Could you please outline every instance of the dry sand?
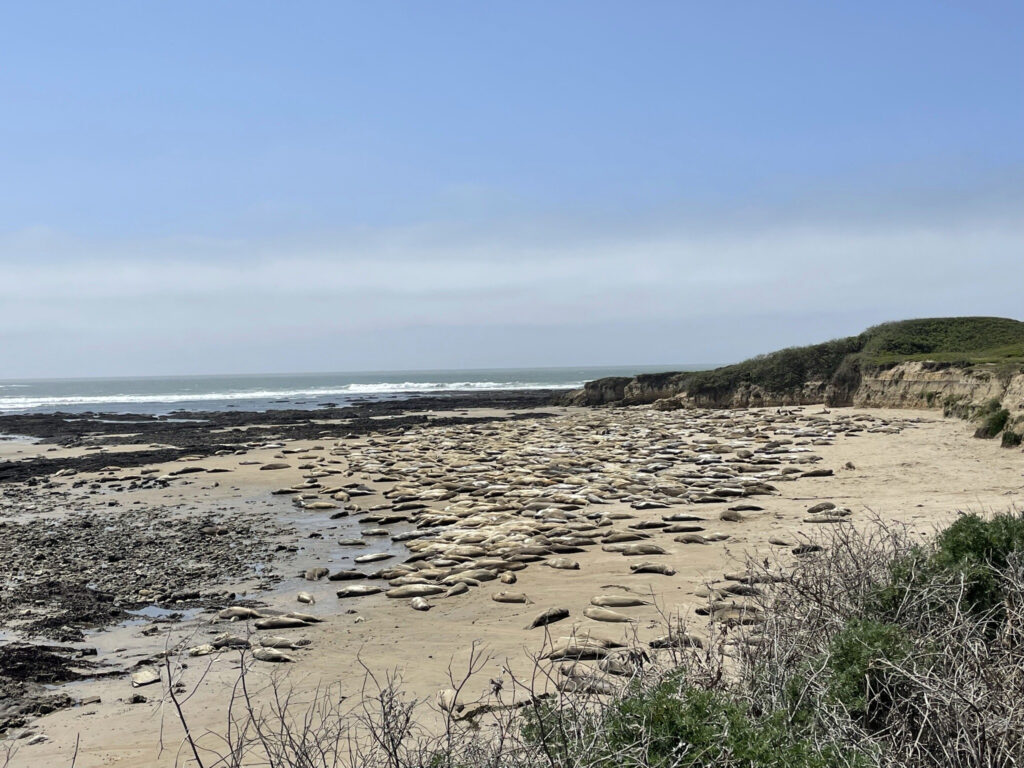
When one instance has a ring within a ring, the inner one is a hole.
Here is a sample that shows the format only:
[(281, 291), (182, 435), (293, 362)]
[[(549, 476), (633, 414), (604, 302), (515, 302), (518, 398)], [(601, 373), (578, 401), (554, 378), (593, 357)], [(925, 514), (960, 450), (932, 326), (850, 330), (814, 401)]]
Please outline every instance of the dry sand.
[[(264, 684), (272, 673), (287, 673), (287, 685), (307, 695), (319, 685), (336, 684), (343, 695), (358, 698), (363, 677), (358, 659), (375, 671), (397, 670), (411, 695), (427, 698), (448, 685), (449, 663), (461, 669), (474, 642), (492, 657), (468, 687), (470, 698), (485, 694), (489, 678), (503, 676), (503, 666), (523, 674), (545, 638), (543, 630), (523, 630), (532, 617), (547, 607), (565, 606), (572, 617), (552, 627), (552, 635), (566, 635), (575, 625), (613, 638), (631, 631), (621, 625), (596, 623), (581, 616), (592, 596), (616, 591), (606, 586), (615, 583), (656, 596), (661, 610), (688, 614), (703, 602), (693, 591), (743, 563), (747, 555), (763, 556), (773, 535), (795, 541), (800, 534), (813, 535), (815, 526), (803, 523), (806, 508), (823, 499), (851, 509), (855, 524), (865, 524), (872, 514), (911, 525), (925, 534), (962, 511), (988, 512), (1007, 509), (1024, 498), (1024, 461), (1020, 452), (1001, 450), (996, 442), (971, 439), (969, 425), (931, 412), (841, 409), (832, 414), (861, 414), (886, 420), (906, 419), (918, 422), (898, 434), (866, 432), (812, 448), (822, 461), (814, 466), (835, 469), (834, 477), (806, 478), (778, 484), (779, 494), (742, 499), (764, 507), (763, 511), (745, 513), (742, 523), (718, 522), (721, 505), (694, 505), (638, 511), (622, 503), (601, 506), (603, 512), (626, 511), (640, 520), (659, 520), (665, 512), (687, 511), (713, 519), (708, 528), (730, 534), (728, 541), (704, 546), (676, 544), (669, 535), (656, 538), (671, 554), (657, 559), (678, 569), (677, 576), (632, 575), (626, 566), (636, 560), (595, 547), (570, 557), (580, 563), (579, 571), (555, 570), (534, 562), (519, 572), (514, 587), (490, 582), (455, 598), (433, 599), (430, 612), (413, 611), (406, 600), (388, 600), (382, 594), (339, 602), (333, 592), (345, 583), (288, 578), (270, 592), (251, 595), (282, 611), (301, 610), (324, 617), (323, 623), (273, 633), (311, 640), (308, 649), (292, 652), (298, 661), (289, 665), (256, 665), (253, 684)], [(68, 685), (76, 698), (99, 697), (101, 702), (56, 712), (33, 722), (34, 732), (45, 734), (46, 742), (19, 747), (10, 766), (69, 766), (78, 739), (77, 768), (97, 766), (167, 766), (187, 764), (180, 725), (155, 684), (138, 690), (150, 700), (141, 704), (128, 704), (133, 692), (127, 676)], [(292, 469), (265, 472), (239, 461), (280, 461), (276, 448), (202, 460), (203, 467), (228, 467), (230, 474), (191, 476), (166, 488), (136, 492), (130, 499), (148, 504), (183, 502), (202, 510), (257, 500), (287, 506), (289, 497), (270, 497), (270, 490), (301, 480), (300, 462), (285, 457)], [(203, 680), (185, 707), (193, 732), (223, 733), (231, 687), (237, 677), (236, 653), (190, 659), (183, 681), (189, 690)], [(90, 640), (107, 657), (128, 663), (160, 650), (167, 635), (142, 636), (138, 625), (104, 632)], [(172, 642), (193, 632), (195, 645), (226, 629), (244, 634), (244, 624), (210, 624), (211, 614), (203, 614), (193, 621), (170, 626)], [(622, 610), (637, 619), (636, 632), (643, 640), (661, 632), (658, 611), (654, 606)], [(357, 526), (348, 519), (323, 524), (323, 514), (299, 525), (302, 534), (321, 527), (334, 539)], [(301, 551), (279, 570), (290, 575), (320, 563), (335, 570), (345, 564), (315, 561), (309, 550)], [(27, 457), (47, 451), (45, 446), (0, 442), (0, 455)], [(503, 589), (526, 593), (532, 605), (503, 604), (492, 601), (491, 594)], [(299, 605), (294, 596), (303, 589), (317, 598), (315, 606)], [(562, 408), (566, 425), (588, 413)], [(288, 443), (289, 448), (324, 446), (326, 455), (331, 442)], [(383, 496), (355, 499), (366, 509)], [(377, 491), (387, 490), (389, 483), (369, 483)], [(685, 418), (685, 412), (677, 412), (660, 418)], [(429, 427), (417, 439), (430, 441)], [(365, 438), (349, 446), (366, 446)]]

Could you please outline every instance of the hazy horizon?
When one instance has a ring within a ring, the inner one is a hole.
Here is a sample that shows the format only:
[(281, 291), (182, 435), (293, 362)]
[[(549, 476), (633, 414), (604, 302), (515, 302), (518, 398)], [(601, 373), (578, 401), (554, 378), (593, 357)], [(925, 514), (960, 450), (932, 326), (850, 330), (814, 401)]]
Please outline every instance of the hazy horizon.
[(379, 371), (557, 367), (649, 367), (665, 359), (733, 362), (776, 349), (855, 334), (876, 323), (914, 317), (977, 315), (1019, 317), (1024, 272), (1024, 7), (1010, 3), (937, 4), (921, 0), (904, 3), (715, 5), (678, 3), (524, 2), (509, 6), (438, 3), (177, 4), (170, 6), (49, 2), (11, 7), (0, 32), (0, 168), (0, 380), (315, 371)]
[(211, 373), (187, 374), (161, 374), (139, 375), (124, 374), (108, 376), (54, 377), (0, 379), (0, 384), (13, 384), (24, 382), (116, 381), (192, 379), (301, 377), (381, 374), (385, 375), (472, 372), (477, 373), (535, 371), (599, 371), (620, 369), (624, 370), (656, 369), (661, 372), (711, 369), (724, 364), (686, 363), (653, 364), (541, 366), (519, 366), (507, 367), (436, 369), (432, 368), (377, 370), (330, 371), (271, 371), (261, 372), (245, 371), (239, 372), (223, 371)]

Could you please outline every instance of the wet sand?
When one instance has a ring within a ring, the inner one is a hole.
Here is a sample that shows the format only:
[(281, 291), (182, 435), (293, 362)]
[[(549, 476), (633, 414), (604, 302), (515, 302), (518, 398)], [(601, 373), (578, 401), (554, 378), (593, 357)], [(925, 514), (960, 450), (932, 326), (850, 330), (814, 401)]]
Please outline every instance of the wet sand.
[[(87, 632), (83, 645), (97, 648), (96, 661), (126, 670), (177, 642), (196, 646), (223, 632), (259, 634), (244, 622), (213, 622), (219, 608), (249, 600), (265, 612), (303, 611), (324, 621), (272, 633), (308, 642), (287, 665), (255, 664), (254, 683), (285, 673), (288, 685), (307, 695), (319, 685), (335, 682), (347, 697), (358, 697), (363, 678), (359, 660), (374, 670), (397, 669), (411, 694), (427, 699), (448, 685), (448, 664), (463, 665), (474, 642), (492, 657), (468, 687), (472, 698), (485, 695), (491, 678), (526, 672), (544, 640), (544, 629), (523, 629), (544, 608), (566, 607), (571, 616), (550, 628), (553, 636), (586, 629), (610, 638), (636, 634), (642, 641), (663, 632), (660, 612), (684, 614), (698, 633), (705, 618), (691, 615), (705, 601), (693, 593), (743, 565), (747, 557), (789, 557), (788, 548), (768, 544), (771, 537), (797, 545), (822, 525), (805, 522), (808, 508), (825, 500), (850, 511), (847, 524), (866, 525), (873, 515), (908, 524), (924, 535), (962, 511), (1004, 510), (1024, 497), (1024, 463), (1020, 454), (971, 437), (969, 425), (933, 412), (808, 408), (781, 415), (774, 410), (729, 412), (634, 409), (542, 409), (557, 417), (456, 425), (414, 425), (391, 433), (274, 441), (270, 446), (103, 473), (81, 473), (22, 488), (2, 511), (9, 528), (111, 509), (166, 510), (167, 517), (204, 525), (258, 520), (279, 547), (258, 569), (201, 588), (203, 599), (180, 601), (181, 620), (152, 623), (172, 608), (153, 608), (111, 629)], [(175, 766), (182, 731), (157, 684), (133, 690), (127, 674), (61, 685), (75, 701), (100, 699), (32, 720), (11, 766), (68, 765), (78, 737), (77, 766)], [(608, 530), (642, 533), (668, 554), (632, 557), (602, 548), (602, 538), (576, 552), (545, 554), (578, 562), (578, 571), (546, 567), (543, 561), (523, 563), (512, 586), (491, 579), (455, 597), (429, 596), (430, 611), (413, 611), (408, 600), (375, 595), (339, 600), (334, 592), (354, 582), (390, 586), (384, 581), (308, 581), (299, 575), (312, 567), (370, 572), (405, 561), (423, 539), (398, 543), (390, 537), (412, 531), (435, 533), (438, 543), (428, 554), (442, 571), (513, 554), (538, 536), (606, 535)], [(203, 680), (186, 707), (193, 731), (223, 733), (230, 687), (237, 677), (237, 654), (229, 652), (189, 659), (183, 680), (188, 690)], [(658, 605), (616, 609), (636, 620), (626, 625), (592, 621), (582, 615), (592, 596), (611, 593), (652, 595)], [(727, 539), (704, 544), (675, 542), (675, 535), (636, 527), (675, 513), (702, 517), (700, 535), (722, 533)], [(77, 455), (83, 446), (50, 451), (48, 445), (0, 441), (0, 458)], [(401, 502), (394, 490), (399, 482), (413, 498), (456, 477), (454, 496)], [(132, 479), (91, 487), (96, 480), (138, 474), (143, 467), (165, 482), (131, 489)], [(629, 565), (641, 560), (666, 563), (677, 571), (673, 576), (631, 573)], [(411, 519), (382, 526), (364, 522), (374, 506)], [(490, 596), (501, 589), (526, 594), (530, 604), (497, 603)], [(323, 491), (354, 483), (370, 492), (344, 500)], [(379, 563), (358, 565), (354, 557), (377, 552), (394, 555)], [(747, 505), (738, 522), (719, 519), (723, 509)], [(313, 606), (295, 601), (299, 590), (313, 594)], [(202, 466), (203, 472), (169, 475), (184, 466)], [(360, 548), (337, 543), (349, 537), (364, 540)], [(118, 445), (103, 447), (116, 465)], [(38, 494), (37, 509), (19, 512)], [(823, 468), (832, 476), (799, 476)], [(363, 535), (372, 528), (386, 528), (386, 535)], [(275, 495), (273, 491), (298, 487), (301, 492)], [(281, 469), (259, 469), (274, 462), (290, 465)], [(143, 604), (158, 589), (136, 596)], [(148, 700), (129, 704), (136, 692)], [(27, 744), (38, 733), (47, 740)], [(295, 503), (305, 493), (305, 509)]]

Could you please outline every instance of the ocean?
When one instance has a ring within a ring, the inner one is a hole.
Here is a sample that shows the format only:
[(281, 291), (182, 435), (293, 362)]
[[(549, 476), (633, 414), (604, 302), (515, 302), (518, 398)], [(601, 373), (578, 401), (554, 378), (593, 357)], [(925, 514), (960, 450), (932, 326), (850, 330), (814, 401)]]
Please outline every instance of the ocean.
[(97, 412), (151, 414), (200, 410), (211, 411), (233, 409), (248, 411), (322, 407), (329, 403), (343, 406), (355, 400), (395, 399), (420, 394), (536, 389), (573, 389), (595, 378), (671, 370), (695, 370), (706, 366), (655, 366), (454, 370), (292, 374), (24, 380), (0, 380), (0, 414), (64, 412), (73, 413)]

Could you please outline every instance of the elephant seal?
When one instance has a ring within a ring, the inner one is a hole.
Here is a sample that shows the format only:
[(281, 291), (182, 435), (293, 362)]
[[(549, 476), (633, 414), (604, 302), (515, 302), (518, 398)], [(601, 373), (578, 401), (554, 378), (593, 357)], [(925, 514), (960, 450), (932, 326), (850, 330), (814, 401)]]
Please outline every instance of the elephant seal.
[(263, 465), (260, 468), (261, 471), (268, 471), (286, 469), (290, 468), (291, 465), (281, 462), (274, 462)]
[(232, 606), (221, 610), (216, 617), (221, 620), (230, 620), (251, 619), (260, 618), (264, 615), (259, 611), (255, 609), (241, 606)]
[(569, 610), (564, 608), (551, 608), (536, 616), (526, 629), (531, 629), (546, 626), (569, 617)]
[(584, 628), (579, 630), (574, 630), (572, 635), (558, 637), (554, 642), (554, 647), (559, 647), (567, 645), (582, 643), (599, 646), (606, 649), (626, 648), (626, 643), (608, 638), (594, 635), (589, 628)]
[(338, 581), (359, 580), (367, 578), (366, 574), (355, 570), (342, 570), (331, 574), (327, 577), (329, 581)]
[(531, 604), (532, 602), (525, 594), (505, 591), (500, 591), (502, 592), (493, 593), (491, 599), (496, 602), (503, 603)]
[(298, 618), (283, 616), (274, 616), (258, 619), (255, 623), (255, 627), (260, 630), (267, 629), (278, 629), (295, 628), (308, 626), (308, 622)]
[(388, 598), (400, 598), (421, 597), (442, 594), (446, 591), (446, 587), (434, 584), (410, 584), (389, 590), (385, 593)]
[(409, 585), (414, 585), (433, 584), (433, 580), (417, 575), (405, 575), (389, 580), (389, 585), (392, 587), (399, 587)]
[(298, 619), (307, 623), (320, 623), (324, 621), (321, 617), (293, 611), (285, 614), (284, 617)]
[(294, 641), (287, 638), (276, 636), (260, 636), (258, 640), (259, 645), (266, 648), (293, 650), (310, 645), (310, 640), (302, 640)]
[(578, 562), (567, 558), (562, 557), (546, 561), (544, 565), (555, 569), (572, 570), (579, 570), (580, 567)]
[(420, 611), (429, 611), (432, 606), (428, 603), (426, 599), (422, 597), (416, 596), (410, 602), (411, 607), (415, 610)]
[(606, 695), (613, 695), (618, 692), (618, 688), (612, 684), (599, 678), (590, 676), (588, 677), (570, 677), (559, 683), (557, 687), (560, 691), (568, 693), (576, 693)]
[(649, 555), (663, 555), (668, 554), (667, 550), (655, 544), (646, 542), (638, 542), (640, 543), (625, 544), (620, 551), (624, 556)]
[(604, 658), (608, 653), (608, 649), (602, 645), (592, 643), (584, 641), (557, 644), (544, 657), (552, 661), (567, 660), (596, 660)]
[(647, 521), (641, 521), (628, 525), (628, 528), (635, 530), (649, 530), (662, 529), (668, 524), (663, 521), (657, 521), (649, 520)]
[(678, 536), (674, 537), (673, 541), (686, 544), (709, 544), (708, 540), (703, 536), (697, 533), (685, 533)]
[(713, 620), (731, 626), (763, 623), (765, 620), (763, 613), (758, 609), (752, 606), (728, 606), (711, 611), (710, 615)]
[(351, 585), (337, 590), (336, 596), (341, 599), (353, 597), (359, 597), (377, 594), (383, 592), (383, 588), (376, 586), (359, 584), (361, 585)]
[(395, 555), (388, 553), (381, 552), (379, 553), (373, 553), (356, 557), (353, 562), (360, 563), (368, 563), (380, 561), (393, 558)]
[(730, 522), (740, 522), (744, 519), (742, 514), (732, 509), (728, 509), (720, 513), (719, 518), (720, 520)]
[(254, 658), (260, 661), (281, 663), (294, 662), (294, 658), (273, 648), (261, 647), (253, 650), (252, 654)]
[(649, 602), (636, 597), (632, 597), (625, 595), (601, 595), (593, 597), (590, 601), (592, 605), (600, 607), (629, 607), (649, 605)]
[(727, 584), (721, 587), (722, 592), (732, 595), (753, 597), (761, 595), (762, 591), (750, 583), (736, 583), (734, 584)]
[(329, 569), (324, 567), (313, 567), (306, 570), (304, 574), (305, 581), (317, 581), (325, 577), (329, 574)]
[(699, 648), (703, 648), (703, 641), (699, 638), (686, 633), (674, 632), (669, 634), (652, 640), (648, 645), (653, 649), (674, 648), (686, 648), (690, 647)]
[(609, 544), (621, 543), (637, 541), (649, 538), (649, 535), (636, 532), (629, 532), (620, 531), (610, 533), (602, 539), (602, 543)]
[(799, 478), (827, 477), (833, 476), (834, 472), (832, 469), (820, 468), (818, 469), (814, 469), (800, 473)]
[(559, 666), (559, 674), (578, 684), (585, 686), (584, 688), (577, 687), (568, 690), (580, 692), (593, 693), (604, 695), (612, 695), (618, 691), (617, 686), (602, 676), (595, 675), (585, 666), (572, 662)]
[(229, 633), (223, 633), (216, 636), (210, 643), (215, 649), (230, 648), (248, 648), (250, 644), (249, 640)]
[(676, 574), (676, 570), (669, 565), (658, 563), (644, 562), (630, 565), (631, 572), (635, 574), (643, 574), (648, 573), (672, 576)]
[(441, 583), (446, 583), (450, 584), (462, 581), (479, 583), (496, 579), (498, 575), (497, 572), (491, 569), (475, 568), (451, 574), (443, 579)]
[(676, 513), (670, 515), (662, 516), (662, 520), (669, 523), (690, 522), (701, 522), (705, 520), (703, 517), (695, 515), (683, 513)]
[(463, 582), (459, 582), (452, 586), (445, 592), (444, 597), (451, 597), (463, 594), (469, 591), (469, 588), (467, 584)]
[(509, 585), (517, 583), (517, 578), (515, 574), (509, 571), (501, 573), (500, 580), (501, 582)]
[(618, 676), (631, 677), (639, 673), (642, 669), (644, 664), (650, 660), (646, 653), (633, 651), (619, 651), (614, 654), (610, 654), (599, 661), (598, 667), (601, 671)]
[(218, 650), (213, 644), (204, 644), (195, 646), (188, 649), (187, 652), (190, 657), (196, 657), (208, 655), (214, 653)]
[(297, 595), (297, 601), (301, 603), (308, 604), (315, 604), (316, 601), (314, 596), (308, 592), (300, 591)]
[(635, 619), (625, 615), (609, 609), (595, 606), (588, 606), (583, 612), (584, 617), (597, 621), (618, 623), (631, 622), (635, 622)]
[(701, 526), (690, 524), (677, 524), (668, 525), (662, 532), (668, 534), (675, 534), (699, 532), (705, 529)]

